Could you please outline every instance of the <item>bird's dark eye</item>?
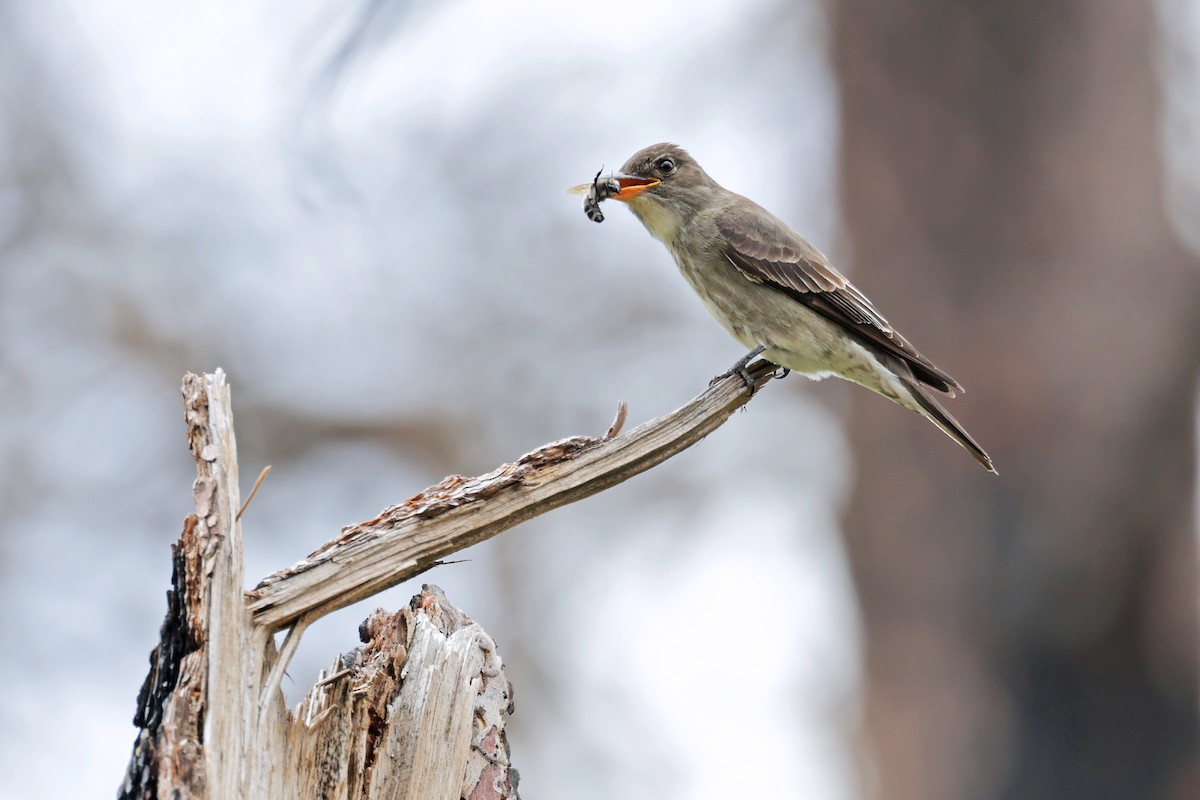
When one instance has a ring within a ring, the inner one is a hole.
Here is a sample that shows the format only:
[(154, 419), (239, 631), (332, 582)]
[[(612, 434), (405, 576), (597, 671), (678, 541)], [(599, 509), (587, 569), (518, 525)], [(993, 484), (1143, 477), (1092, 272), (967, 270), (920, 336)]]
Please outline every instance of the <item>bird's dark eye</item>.
[(660, 159), (656, 162), (656, 169), (666, 176), (674, 172), (676, 168), (674, 161), (670, 158), (665, 157)]

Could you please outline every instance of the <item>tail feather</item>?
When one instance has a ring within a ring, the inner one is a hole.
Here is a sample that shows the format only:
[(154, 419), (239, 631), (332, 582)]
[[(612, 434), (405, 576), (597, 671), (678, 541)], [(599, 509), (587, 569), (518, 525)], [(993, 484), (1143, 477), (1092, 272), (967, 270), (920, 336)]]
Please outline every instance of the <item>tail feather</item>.
[(920, 384), (903, 376), (898, 376), (919, 406), (919, 413), (928, 418), (940, 429), (972, 455), (985, 469), (994, 474), (998, 474), (990, 457), (950, 413), (943, 408)]

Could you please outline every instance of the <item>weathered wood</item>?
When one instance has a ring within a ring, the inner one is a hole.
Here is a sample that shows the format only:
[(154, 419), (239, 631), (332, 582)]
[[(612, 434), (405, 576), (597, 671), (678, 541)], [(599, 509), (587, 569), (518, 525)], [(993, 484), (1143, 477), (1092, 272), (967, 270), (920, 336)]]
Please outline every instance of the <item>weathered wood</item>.
[[(512, 709), (512, 691), (493, 641), (431, 585), (396, 615), (378, 611), (359, 629), (364, 646), (340, 657), (293, 714), (288, 711), (278, 684), (306, 626), (326, 613), (412, 577), (448, 555), (536, 515), (607, 488), (665, 460), (709, 434), (749, 399), (740, 377), (721, 379), (685, 407), (619, 437), (626, 408), (603, 437), (576, 437), (552, 443), (474, 480), (453, 476), (366, 523), (350, 527), (300, 564), (265, 579), (254, 592), (244, 593), (236, 450), (228, 383), (220, 369), (213, 376), (186, 375), (183, 386), (189, 444), (198, 468), (192, 491), (195, 507), (173, 552), (173, 572), (166, 617), (134, 718), (139, 729), (121, 798), (226, 798), (470, 800), (517, 800), (517, 772), (510, 767), (505, 722)], [(763, 361), (749, 368), (757, 387), (770, 380), (774, 368)], [(278, 651), (272, 633), (287, 624), (292, 627)]]
[(359, 629), (365, 645), (338, 658), (301, 704), (289, 728), (290, 763), (297, 765), (284, 796), (291, 798), (403, 798), (407, 800), (508, 800), (516, 798), (517, 772), (509, 767), (506, 721), (512, 711), (511, 690), (493, 641), (482, 628), (452, 606), (438, 587), (426, 585), (408, 606), (393, 614), (378, 609)]
[(188, 440), (198, 471), (191, 490), (196, 512), (186, 518), (181, 538), (174, 548), (174, 572), (160, 644), (151, 656), (151, 670), (140, 696), (134, 723), (141, 728), (121, 795), (130, 798), (176, 797), (181, 798), (234, 797), (245, 784), (246, 743), (254, 732), (244, 724), (243, 715), (255, 706), (253, 692), (269, 634), (261, 631), (257, 651), (247, 647), (256, 632), (240, 595), (243, 582), (241, 533), (235, 519), (238, 502), (236, 451), (228, 386), (221, 370), (210, 376), (187, 375), (183, 384)]
[[(324, 614), (410, 579), (437, 564), (438, 560), (547, 511), (590, 496), (649, 469), (706, 437), (750, 399), (742, 378), (733, 376), (720, 380), (683, 407), (616, 437), (577, 436), (551, 443), (475, 479), (454, 475), (370, 520), (350, 526), (303, 561), (264, 579), (247, 597), (255, 622), (272, 629), (280, 628), (309, 613)], [(760, 361), (749, 366), (751, 376), (760, 387), (774, 375), (774, 365)]]

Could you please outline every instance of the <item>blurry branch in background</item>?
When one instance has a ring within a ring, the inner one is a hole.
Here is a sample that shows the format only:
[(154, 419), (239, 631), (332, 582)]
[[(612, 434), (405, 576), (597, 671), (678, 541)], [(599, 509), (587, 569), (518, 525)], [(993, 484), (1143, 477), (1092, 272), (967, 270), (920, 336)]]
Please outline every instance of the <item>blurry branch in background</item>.
[[(361, 646), (336, 658), (293, 714), (286, 708), (279, 682), (305, 628), (325, 614), (420, 574), (447, 556), (542, 513), (609, 488), (670, 458), (716, 429), (750, 398), (741, 377), (724, 377), (683, 407), (620, 436), (627, 409), (622, 402), (612, 427), (603, 437), (573, 437), (548, 444), (479, 478), (450, 477), (371, 520), (350, 527), (300, 563), (266, 578), (253, 592), (244, 592), (238, 473), (229, 387), (220, 369), (214, 375), (185, 375), (183, 386), (189, 443), (198, 468), (192, 491), (195, 508), (175, 546), (167, 612), (133, 718), (139, 730), (120, 798), (360, 798), (381, 796), (427, 800), (508, 800), (517, 798), (517, 772), (510, 767), (505, 725), (513, 696), (494, 642), (435, 586), (427, 586), (394, 615), (380, 609), (359, 627)], [(771, 380), (775, 366), (761, 360), (747, 368), (756, 388)], [(290, 624), (291, 629), (277, 650), (273, 633)]]
[(299, 88), (282, 129), (291, 141), (292, 157), (296, 159), (294, 174), (298, 178), (296, 199), (308, 208), (362, 203), (363, 198), (340, 158), (336, 133), (331, 128), (331, 121), (337, 118), (336, 102), (345, 94), (353, 79), (400, 34), (411, 15), (433, 7), (420, 7), (411, 0), (353, 0), (349, 3), (328, 3), (309, 30), (304, 44), (298, 47), (292, 60), (298, 66)]
[(374, 55), (382, 51), (391, 38), (397, 35), (408, 13), (412, 10), (410, 0), (360, 0), (347, 28), (340, 33), (338, 42), (321, 65), (311, 84), (312, 98), (322, 109), (338, 91), (339, 86), (355, 68), (359, 68)]

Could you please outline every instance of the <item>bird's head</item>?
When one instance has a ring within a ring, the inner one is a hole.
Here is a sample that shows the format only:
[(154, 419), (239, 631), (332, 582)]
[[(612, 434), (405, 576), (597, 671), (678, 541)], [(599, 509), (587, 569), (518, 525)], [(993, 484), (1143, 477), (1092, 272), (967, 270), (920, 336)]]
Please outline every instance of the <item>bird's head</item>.
[(680, 225), (703, 206), (711, 192), (720, 188), (684, 149), (674, 144), (662, 143), (642, 149), (628, 159), (614, 179), (620, 188), (609, 197), (627, 203), (631, 209), (657, 238), (669, 243)]
[[(588, 196), (591, 203), (610, 198), (625, 202), (655, 237), (671, 246), (679, 230), (697, 213), (710, 206), (713, 196), (723, 191), (685, 150), (674, 144), (664, 143), (648, 147), (634, 154), (623, 166), (620, 172), (609, 176), (601, 186), (599, 172), (591, 184), (583, 184), (570, 188), (571, 192)], [(599, 210), (594, 204), (589, 219)]]
[(677, 194), (710, 186), (713, 182), (693, 158), (681, 147), (668, 143), (661, 143), (642, 149), (629, 158), (615, 178), (622, 189), (611, 197), (627, 202), (639, 198), (666, 198)]

